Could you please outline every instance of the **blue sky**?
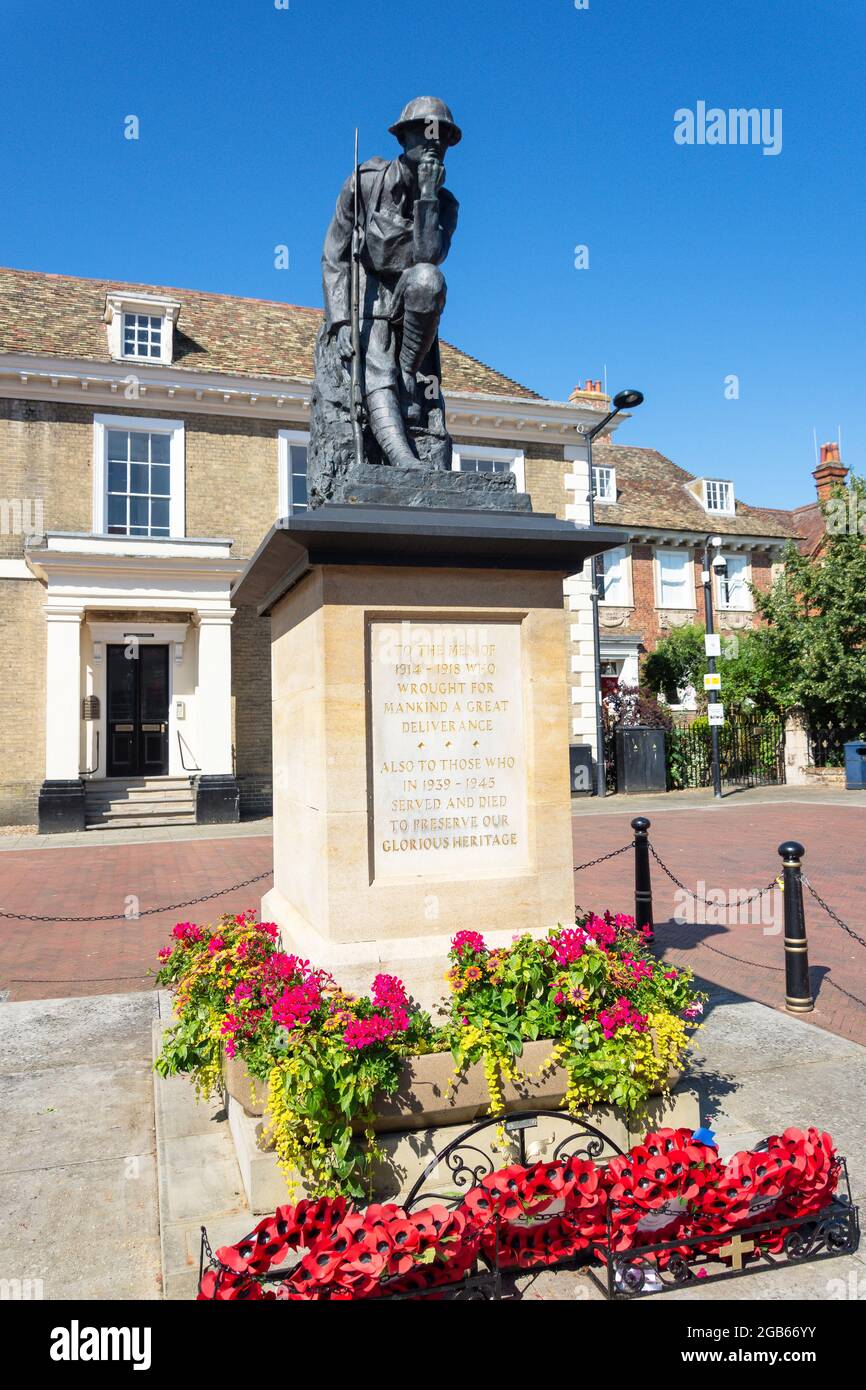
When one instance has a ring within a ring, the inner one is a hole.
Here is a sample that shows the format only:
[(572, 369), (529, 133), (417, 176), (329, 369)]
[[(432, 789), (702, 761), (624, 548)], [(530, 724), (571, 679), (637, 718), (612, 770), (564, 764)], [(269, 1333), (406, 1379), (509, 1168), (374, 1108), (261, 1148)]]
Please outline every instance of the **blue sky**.
[[(812, 498), (813, 428), (821, 441), (842, 431), (844, 461), (866, 473), (866, 421), (862, 407), (864, 297), (863, 72), (866, 28), (862, 0), (595, 0), (579, 10), (573, 0), (442, 0), (427, 6), (384, 0), (290, 0), (286, 11), (270, 0), (4, 1), (0, 21), (0, 142), (3, 176), (0, 263), (48, 271), (151, 282), (319, 305), (321, 241), (341, 182), (350, 170), (353, 126), (360, 125), (363, 156), (395, 150), (387, 129), (409, 96), (431, 92), (449, 101), (466, 139), (449, 157), (448, 184), (461, 202), (461, 220), (450, 259), (444, 337), (547, 396), (563, 399), (578, 379), (606, 377), (611, 388), (638, 386), (647, 402), (620, 431), (620, 440), (657, 447), (694, 472), (732, 478), (743, 499), (784, 508)], [(782, 153), (766, 157), (759, 146), (675, 144), (674, 111), (708, 106), (782, 109)], [(290, 247), (290, 269), (274, 269), (275, 245)], [(124, 140), (124, 117), (140, 119), (140, 140)], [(576, 245), (589, 247), (589, 269), (574, 269)], [(739, 378), (739, 399), (725, 399), (726, 377)]]

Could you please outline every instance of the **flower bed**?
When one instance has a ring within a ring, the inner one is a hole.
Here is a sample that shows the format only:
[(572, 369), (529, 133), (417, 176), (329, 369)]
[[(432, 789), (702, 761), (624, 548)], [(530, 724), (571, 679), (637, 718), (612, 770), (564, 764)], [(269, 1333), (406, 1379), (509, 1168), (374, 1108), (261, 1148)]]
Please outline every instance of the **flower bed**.
[[(782, 1250), (794, 1223), (826, 1209), (839, 1182), (840, 1165), (829, 1134), (791, 1129), (767, 1139), (765, 1150), (738, 1153), (725, 1165), (704, 1131), (663, 1129), (646, 1135), (643, 1144), (601, 1166), (580, 1157), (490, 1173), (454, 1210), (437, 1203), (415, 1213), (381, 1203), (360, 1211), (342, 1198), (325, 1198), (282, 1207), (235, 1245), (217, 1249), (214, 1266), (203, 1273), (198, 1298), (216, 1300), (352, 1300), (423, 1293), (455, 1284), (471, 1273), (480, 1254), (500, 1268), (526, 1270), (551, 1267), (569, 1258), (606, 1259), (612, 1251), (631, 1251), (660, 1270), (697, 1252), (718, 1261), (731, 1235), (761, 1222), (773, 1226), (743, 1252), (747, 1262)], [(279, 1274), (291, 1251), (303, 1251), (299, 1263)], [(663, 1250), (653, 1249), (659, 1241), (676, 1242)]]
[[(201, 1096), (215, 1094), (223, 1084), (224, 1057), (245, 1067), (252, 1081), (267, 1086), (270, 1133), (285, 1175), (298, 1174), (309, 1194), (364, 1197), (377, 1148), (376, 1129), (401, 1127), (415, 1107), (405, 1104), (407, 1075), (441, 1067), (432, 1054), (451, 1053), (452, 1069), (443, 1089), (452, 1093), (468, 1070), (479, 1065), (485, 1077), (485, 1103), (493, 1114), (506, 1113), (509, 1087), (538, 1101), (539, 1086), (551, 1083), (550, 1102), (576, 1113), (593, 1104), (609, 1103), (633, 1113), (649, 1095), (665, 1090), (682, 1064), (689, 1032), (703, 1007), (689, 971), (667, 967), (653, 957), (632, 918), (588, 913), (572, 927), (555, 929), (544, 938), (518, 937), (508, 949), (488, 950), (481, 934), (461, 931), (453, 940), (447, 976), (452, 998), (440, 1026), (412, 1003), (401, 980), (381, 973), (366, 996), (349, 996), (328, 974), (277, 948), (275, 926), (257, 923), (251, 913), (222, 917), (213, 928), (178, 923), (171, 946), (160, 952), (159, 982), (174, 989), (177, 1023), (169, 1031), (156, 1066), (160, 1074), (188, 1073)], [(537, 1052), (531, 1073), (526, 1070), (525, 1051)], [(255, 1110), (252, 1086), (244, 1108)]]

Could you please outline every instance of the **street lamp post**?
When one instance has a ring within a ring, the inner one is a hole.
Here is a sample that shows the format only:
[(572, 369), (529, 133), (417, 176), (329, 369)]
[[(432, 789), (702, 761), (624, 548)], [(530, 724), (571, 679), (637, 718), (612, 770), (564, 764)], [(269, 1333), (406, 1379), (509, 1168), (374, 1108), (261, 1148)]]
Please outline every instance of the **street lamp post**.
[[(725, 569), (725, 562), (720, 553), (721, 537), (707, 537), (704, 547), (702, 577), (704, 591), (705, 627), (706, 638), (714, 637), (712, 585), (712, 573), (714, 568), (721, 576)], [(721, 778), (719, 752), (719, 736), (718, 725), (711, 723), (712, 767), (714, 798), (721, 798)], [(711, 649), (714, 644), (709, 641), (705, 643), (708, 674), (716, 674), (716, 655)], [(714, 688), (708, 691), (708, 703), (714, 706), (718, 701), (718, 693)], [(711, 548), (715, 549), (716, 553), (711, 560), (710, 555)]]
[[(606, 781), (600, 664), (600, 637), (598, 579), (594, 557), (591, 561), (591, 602), (595, 677), (594, 686), (596, 713), (596, 794), (601, 797), (606, 796)], [(595, 517), (592, 469), (592, 448), (594, 439), (623, 410), (633, 409), (643, 403), (644, 397), (640, 391), (627, 389), (617, 393), (613, 398), (613, 409), (586, 434), (589, 481), (589, 524), (594, 527)]]

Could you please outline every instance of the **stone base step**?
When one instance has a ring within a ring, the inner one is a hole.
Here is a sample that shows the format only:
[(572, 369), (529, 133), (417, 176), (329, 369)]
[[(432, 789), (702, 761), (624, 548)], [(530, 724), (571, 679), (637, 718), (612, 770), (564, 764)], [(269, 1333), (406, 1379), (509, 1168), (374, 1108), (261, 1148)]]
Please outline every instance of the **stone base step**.
[(133, 807), (140, 808), (144, 814), (149, 807), (173, 804), (193, 804), (194, 796), (190, 788), (186, 786), (163, 790), (155, 788), (130, 789), (128, 796), (120, 796), (115, 792), (88, 793), (85, 798), (85, 803), (88, 810), (110, 807)]
[(106, 779), (88, 784), (85, 789), (85, 828), (89, 830), (141, 828), (163, 825), (196, 824), (196, 799), (195, 792), (188, 777), (169, 777), (165, 778)]
[(127, 778), (113, 777), (89, 780), (85, 782), (85, 795), (96, 794), (104, 791), (114, 794), (124, 794), (131, 791), (158, 790), (191, 789), (191, 780), (189, 776), (170, 776), (150, 777)]
[(85, 829), (89, 831), (140, 828), (151, 828), (162, 826), (197, 824), (195, 811), (187, 809), (180, 811), (163, 811), (144, 816), (138, 813), (115, 814), (105, 815), (87, 813)]

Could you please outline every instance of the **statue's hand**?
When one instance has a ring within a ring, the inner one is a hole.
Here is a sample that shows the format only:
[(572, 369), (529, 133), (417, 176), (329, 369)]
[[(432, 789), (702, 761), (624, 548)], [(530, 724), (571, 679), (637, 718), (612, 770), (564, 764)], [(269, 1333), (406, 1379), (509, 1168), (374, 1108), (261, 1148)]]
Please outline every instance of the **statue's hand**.
[(351, 360), (353, 353), (351, 327), (347, 324), (341, 324), (336, 333), (336, 341), (338, 350), (341, 357), (345, 360)]
[(445, 176), (445, 168), (443, 163), (433, 154), (429, 152), (424, 154), (419, 162), (418, 169), (419, 196), (423, 201), (436, 198), (444, 182)]

